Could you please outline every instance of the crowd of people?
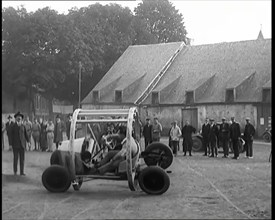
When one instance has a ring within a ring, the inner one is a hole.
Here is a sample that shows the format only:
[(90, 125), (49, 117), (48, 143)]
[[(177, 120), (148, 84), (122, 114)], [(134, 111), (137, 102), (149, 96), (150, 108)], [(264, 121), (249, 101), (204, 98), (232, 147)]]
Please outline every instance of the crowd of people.
[[(239, 159), (240, 150), (244, 153), (246, 150), (246, 158), (253, 158), (253, 137), (255, 134), (255, 128), (250, 122), (250, 118), (246, 117), (246, 123), (243, 135), (241, 132), (241, 128), (239, 123), (235, 121), (235, 117), (231, 117), (231, 121), (227, 121), (224, 116), (221, 123), (216, 123), (213, 118), (206, 118), (201, 130), (200, 133), (202, 137), (203, 147), (205, 151), (203, 155), (211, 157), (218, 157), (218, 149), (220, 146), (223, 150), (223, 158), (229, 158), (229, 149), (233, 149), (232, 150), (234, 154), (233, 159)], [(196, 133), (196, 130), (187, 119), (181, 129), (178, 125), (176, 120), (171, 123), (171, 127), (168, 133), (169, 139), (169, 145), (173, 152), (174, 156), (177, 156), (180, 147), (180, 139), (183, 138), (182, 144), (184, 157), (188, 151), (190, 157), (192, 153), (193, 142), (192, 135)], [(146, 123), (143, 127), (143, 134), (145, 142), (145, 149), (151, 143), (155, 141), (159, 141), (161, 136), (162, 126), (156, 116), (152, 124), (150, 118), (146, 118)], [(240, 149), (240, 145), (244, 145), (244, 149)]]
[[(40, 118), (38, 120), (36, 117), (32, 123), (27, 115), (24, 119), (23, 113), (17, 112), (14, 116), (15, 121), (12, 120), (13, 116), (9, 115), (8, 120), (5, 124), (2, 120), (2, 150), (5, 146), (4, 139), (5, 130), (8, 138), (8, 150), (13, 152), (14, 156), (14, 160), (13, 167), (15, 176), (17, 173), (17, 164), (19, 158), (20, 164), (20, 175), (25, 175), (24, 170), (24, 165), (25, 151), (32, 151), (53, 152), (55, 143), (56, 150), (63, 140), (63, 132), (66, 132), (67, 139), (69, 139), (70, 130), (71, 114), (68, 115), (68, 119), (66, 123), (62, 122), (59, 115), (56, 116), (55, 124), (50, 118), (49, 120)], [(33, 138), (33, 146), (31, 140)]]
[[(2, 123), (2, 147), (4, 150), (3, 135), (5, 130), (8, 138), (8, 150), (13, 151), (14, 157), (14, 174), (17, 174), (17, 168), (18, 158), (20, 161), (20, 174), (24, 176), (24, 158), (25, 151), (42, 151), (53, 152), (55, 142), (55, 148), (56, 150), (63, 140), (63, 133), (66, 133), (67, 139), (70, 139), (70, 126), (72, 118), (72, 114), (69, 114), (66, 122), (61, 121), (60, 115), (56, 115), (55, 123), (52, 121), (36, 117), (32, 123), (27, 115), (24, 120), (24, 115), (19, 112), (14, 115), (15, 121), (12, 121), (12, 116), (9, 114), (7, 123)], [(215, 123), (214, 118), (206, 118), (204, 123), (200, 132), (205, 151), (203, 155), (211, 157), (218, 157), (218, 146), (222, 147), (223, 151), (223, 158), (229, 158), (229, 147), (232, 146), (232, 150), (234, 154), (233, 159), (239, 159), (239, 155), (240, 151), (239, 144), (242, 139), (245, 143), (244, 148), (247, 158), (253, 158), (253, 137), (255, 133), (255, 127), (250, 123), (250, 119), (246, 117), (246, 124), (242, 135), (240, 125), (233, 116), (229, 123), (223, 116), (221, 124)], [(182, 142), (184, 157), (188, 152), (191, 157), (192, 153), (193, 142), (192, 135), (196, 133), (196, 130), (187, 119), (182, 128), (178, 127), (177, 121), (173, 121), (168, 134), (169, 138), (169, 145), (174, 155), (177, 156), (179, 149), (181, 137), (183, 140)], [(153, 124), (150, 118), (146, 118), (146, 123), (142, 127), (141, 132), (144, 136), (145, 148), (153, 142), (159, 142), (163, 130), (162, 126), (157, 117), (153, 117)], [(91, 126), (95, 136), (101, 136), (103, 131), (111, 137), (115, 134), (118, 134), (122, 124), (120, 123), (114, 124), (108, 123), (104, 125), (94, 124)], [(114, 142), (117, 147), (116, 152), (122, 150), (122, 145)], [(30, 139), (33, 138), (33, 147)]]

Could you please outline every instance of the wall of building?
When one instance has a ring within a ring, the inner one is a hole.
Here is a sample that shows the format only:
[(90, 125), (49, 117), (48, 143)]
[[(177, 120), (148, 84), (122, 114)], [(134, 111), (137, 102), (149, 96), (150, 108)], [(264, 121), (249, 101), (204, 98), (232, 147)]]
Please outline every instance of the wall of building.
[[(221, 118), (224, 117), (229, 121), (232, 116), (234, 116), (236, 121), (240, 123), (241, 127), (241, 132), (243, 132), (246, 123), (245, 118), (250, 116), (251, 122), (256, 128), (256, 137), (261, 135), (262, 129), (259, 125), (259, 117), (257, 113), (257, 106), (250, 104), (233, 104), (215, 104), (191, 106), (198, 109), (198, 121), (197, 123), (198, 131), (200, 130), (204, 122), (206, 117), (210, 118), (214, 118), (216, 122), (221, 122)], [(177, 120), (180, 127), (185, 120), (182, 117), (182, 110), (184, 106), (140, 106), (138, 108), (140, 113), (140, 117), (143, 124), (144, 124), (147, 117), (151, 118), (152, 121), (154, 117), (158, 117), (159, 120), (163, 127), (162, 135), (167, 136), (169, 130), (171, 126), (171, 122)], [(86, 105), (88, 104), (82, 106), (82, 108), (87, 109), (114, 109), (129, 108), (132, 106), (130, 105)], [(268, 114), (264, 114), (266, 124), (268, 120)], [(270, 116), (271, 114), (271, 106), (270, 108)]]

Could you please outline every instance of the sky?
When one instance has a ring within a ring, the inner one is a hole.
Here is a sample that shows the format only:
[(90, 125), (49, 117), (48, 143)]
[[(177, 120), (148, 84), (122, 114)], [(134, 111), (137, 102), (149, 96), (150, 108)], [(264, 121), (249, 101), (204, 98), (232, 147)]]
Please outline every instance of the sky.
[[(191, 45), (211, 44), (215, 43), (239, 41), (256, 39), (260, 30), (262, 31), (264, 38), (271, 38), (271, 0), (232, 0), (228, 1), (224, 0), (174, 0), (169, 0), (183, 16), (184, 24), (188, 33), (187, 37), (192, 38)], [(48, 7), (64, 14), (68, 13), (68, 10), (74, 7), (80, 8), (88, 6), (97, 2), (103, 5), (111, 3), (115, 3), (119, 4), (123, 7), (128, 7), (133, 11), (141, 1), (2, 1), (2, 8), (10, 6), (16, 8), (22, 4), (29, 12), (33, 12), (40, 8)]]

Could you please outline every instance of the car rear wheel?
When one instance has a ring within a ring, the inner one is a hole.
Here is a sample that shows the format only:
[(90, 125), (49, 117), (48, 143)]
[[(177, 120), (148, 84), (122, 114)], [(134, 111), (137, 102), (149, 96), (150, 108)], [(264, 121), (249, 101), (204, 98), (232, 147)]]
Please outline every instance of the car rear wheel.
[(164, 169), (168, 168), (172, 163), (173, 161), (173, 153), (171, 149), (171, 148), (164, 144), (159, 142), (154, 142), (148, 146), (142, 154), (143, 156), (144, 154), (144, 160), (147, 166), (150, 166), (157, 165)]

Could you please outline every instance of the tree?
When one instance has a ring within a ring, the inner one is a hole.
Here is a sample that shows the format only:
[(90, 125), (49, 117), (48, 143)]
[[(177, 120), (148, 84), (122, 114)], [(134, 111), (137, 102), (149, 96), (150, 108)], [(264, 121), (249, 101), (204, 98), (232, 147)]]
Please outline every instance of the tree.
[[(151, 0), (143, 0), (134, 10), (135, 14), (136, 24), (137, 31), (136, 29), (137, 36), (136, 34), (135, 44), (140, 44), (149, 39), (150, 42), (155, 43), (163, 43), (181, 41), (188, 43), (188, 40), (186, 36), (187, 32), (184, 25), (182, 14), (178, 12), (172, 4), (167, 0), (157, 0), (159, 1)], [(142, 32), (142, 34), (139, 33)]]

